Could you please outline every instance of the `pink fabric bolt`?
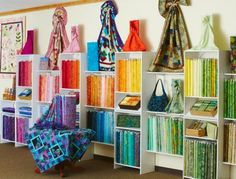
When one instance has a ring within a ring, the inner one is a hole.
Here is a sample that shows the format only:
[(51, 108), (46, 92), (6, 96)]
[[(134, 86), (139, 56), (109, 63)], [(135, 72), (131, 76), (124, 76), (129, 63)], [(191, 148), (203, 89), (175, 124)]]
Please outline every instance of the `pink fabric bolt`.
[(65, 26), (67, 23), (67, 12), (64, 7), (60, 7), (56, 8), (54, 13), (53, 16), (53, 22), (52, 20), (53, 29), (51, 33), (48, 49), (46, 55), (49, 59), (49, 68), (53, 70), (59, 69), (58, 68), (58, 57), (59, 53), (63, 52), (68, 46), (69, 45), (69, 41), (67, 35)]
[(22, 48), (21, 54), (33, 54), (34, 52), (34, 30), (28, 30), (27, 33), (27, 40), (25, 44), (23, 50)]
[(72, 26), (71, 29), (71, 41), (67, 49), (66, 48), (64, 52), (71, 53), (80, 52), (79, 37), (79, 27), (77, 26)]

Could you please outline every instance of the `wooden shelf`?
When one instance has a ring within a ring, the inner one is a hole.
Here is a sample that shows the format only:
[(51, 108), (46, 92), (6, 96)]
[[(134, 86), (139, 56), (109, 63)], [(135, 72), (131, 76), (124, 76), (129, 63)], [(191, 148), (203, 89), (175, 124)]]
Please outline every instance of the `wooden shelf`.
[(184, 72), (146, 72), (147, 74), (152, 75), (184, 75)]
[(147, 152), (152, 153), (158, 154), (161, 155), (165, 155), (173, 157), (176, 157), (183, 158), (183, 155), (173, 154), (171, 154), (163, 152), (159, 152), (150, 150), (146, 150)]
[(209, 97), (195, 96), (185, 96), (185, 98), (195, 98), (199, 99), (212, 100), (218, 100), (218, 97)]
[(15, 113), (6, 112), (2, 111), (1, 114), (4, 115), (15, 116)]
[(113, 71), (85, 71), (86, 74), (101, 75), (115, 75), (115, 72)]
[[(218, 123), (218, 118), (216, 117), (203, 116), (199, 116), (191, 115), (189, 111), (187, 114), (188, 115), (184, 115), (184, 119), (195, 120), (202, 121), (206, 121), (211, 122)], [(217, 114), (216, 115), (217, 117)]]
[(201, 137), (193, 136), (185, 135), (185, 139), (186, 138), (198, 139), (205, 140), (216, 141), (219, 139), (213, 139), (206, 136)]
[(224, 118), (224, 120), (232, 121), (236, 121), (236, 119), (232, 118)]
[(88, 108), (101, 109), (110, 110), (114, 110), (114, 108), (108, 107), (92, 106), (90, 105), (86, 105), (84, 106)]
[(140, 128), (136, 128), (124, 127), (117, 127), (119, 126), (115, 127), (115, 129), (123, 130), (127, 130), (136, 131), (140, 132), (142, 130)]
[(236, 76), (236, 73), (224, 73), (224, 76)]
[(115, 108), (115, 112), (120, 113), (132, 114), (137, 115), (141, 115), (141, 108), (138, 110), (131, 110), (125, 109)]
[(146, 111), (146, 113), (153, 114), (160, 116), (173, 117), (178, 117), (183, 118), (184, 114), (182, 113), (183, 114), (172, 113), (160, 112), (150, 111)]
[(127, 92), (115, 91), (116, 94), (121, 94), (132, 95), (136, 95), (140, 96), (141, 94), (141, 92)]
[(115, 162), (116, 165), (118, 165), (122, 166), (136, 169), (140, 169), (140, 167), (128, 165)]
[(68, 91), (73, 91), (80, 92), (80, 89), (72, 88), (62, 88), (59, 90)]
[(236, 166), (236, 163), (223, 162), (221, 162), (225, 165), (227, 165)]

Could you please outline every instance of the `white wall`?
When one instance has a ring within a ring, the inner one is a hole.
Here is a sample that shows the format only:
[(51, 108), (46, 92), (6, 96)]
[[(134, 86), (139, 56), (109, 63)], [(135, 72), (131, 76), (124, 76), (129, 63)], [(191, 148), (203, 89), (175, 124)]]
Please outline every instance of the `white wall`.
[[(198, 44), (201, 32), (201, 18), (206, 15), (210, 14), (214, 14), (214, 23), (215, 39), (216, 43), (220, 49), (229, 49), (229, 36), (236, 34), (236, 21), (234, 20), (235, 14), (236, 0), (192, 0), (190, 7), (181, 7), (183, 11), (192, 43), (194, 45)], [(141, 37), (147, 45), (149, 51), (156, 51), (158, 47), (164, 21), (164, 19), (160, 16), (157, 8), (158, 0), (116, 0), (116, 2), (119, 12), (116, 18), (117, 27), (124, 42), (129, 32), (129, 20), (137, 19), (141, 19)], [(79, 24), (81, 28), (81, 38), (82, 50), (85, 51), (86, 47), (86, 42), (91, 41), (96, 41), (101, 27), (100, 18), (99, 20), (101, 3), (97, 3), (93, 4), (83, 5), (66, 8), (68, 13), (68, 20), (67, 31), (70, 38), (70, 26)], [(51, 22), (54, 9), (50, 10), (47, 10), (23, 14), (19, 14), (16, 16), (26, 16), (26, 23), (27, 29), (31, 29), (35, 28), (38, 29), (37, 45), (38, 49), (37, 53), (45, 54), (48, 45), (49, 37), (52, 27)], [(0, 79), (0, 86), (5, 85), (4, 81)], [(235, 175), (231, 177), (236, 179), (236, 170), (234, 170)]]

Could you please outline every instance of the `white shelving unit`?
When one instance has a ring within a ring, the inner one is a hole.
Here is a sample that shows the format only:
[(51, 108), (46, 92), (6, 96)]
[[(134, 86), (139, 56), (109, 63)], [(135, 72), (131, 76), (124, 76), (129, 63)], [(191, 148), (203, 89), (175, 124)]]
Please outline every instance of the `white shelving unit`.
[[(185, 109), (184, 114), (185, 126), (185, 130), (187, 125), (191, 120), (193, 120), (206, 121), (215, 123), (218, 127), (218, 132), (217, 139), (210, 139), (207, 137), (200, 137), (186, 136), (185, 135), (184, 140), (190, 138), (198, 140), (204, 140), (214, 142), (216, 142), (217, 146), (217, 155), (216, 178), (230, 178), (230, 171), (228, 166), (224, 165), (223, 164), (223, 122), (223, 103), (224, 93), (223, 88), (224, 74), (227, 70), (229, 58), (229, 54), (227, 51), (209, 50), (189, 50), (185, 51), (185, 59), (192, 59), (190, 60), (199, 59), (216, 59), (217, 61), (216, 66), (217, 64), (217, 87), (218, 91), (217, 92), (216, 97), (189, 96), (185, 96)], [(217, 101), (217, 108), (218, 112), (214, 117), (194, 116), (190, 114), (190, 109), (192, 106), (198, 99), (208, 100), (212, 100)], [(182, 176), (185, 178), (192, 178), (191, 176)], [(193, 80), (195, 79), (190, 79)], [(183, 174), (184, 175), (184, 171)]]
[(85, 72), (86, 68), (86, 54), (84, 53), (61, 53), (59, 56), (59, 68), (62, 72), (62, 61), (70, 60), (73, 61), (79, 61), (79, 66), (78, 70), (79, 76), (78, 88), (66, 88), (62, 86), (62, 74), (60, 71), (60, 78), (59, 82), (60, 86), (60, 94), (69, 94), (74, 92), (79, 93), (79, 104), (77, 104), (76, 112), (80, 113), (79, 114), (79, 123), (78, 121), (76, 122), (79, 127), (82, 128), (86, 128), (86, 113), (85, 106), (84, 106), (86, 102), (86, 85), (85, 80), (86, 82), (86, 76), (84, 72)]
[[(117, 139), (115, 138), (114, 167), (115, 168), (123, 167), (127, 167), (131, 168), (138, 169), (140, 174), (151, 172), (155, 170), (155, 160), (153, 154), (146, 151), (147, 147), (147, 122), (146, 117), (147, 119), (146, 109), (148, 98), (148, 94), (150, 94), (149, 88), (146, 87), (150, 85), (151, 81), (149, 80), (146, 72), (154, 56), (154, 53), (148, 52), (116, 52), (116, 80), (115, 90), (116, 88), (115, 95), (115, 136), (118, 129), (119, 131), (123, 130), (135, 132), (140, 132), (140, 166), (132, 166), (125, 164), (117, 163), (116, 154), (116, 143)], [(140, 92), (122, 91), (118, 91), (118, 77), (119, 79), (118, 72), (118, 60), (133, 60), (135, 59), (140, 60), (141, 64), (141, 68), (140, 75)], [(140, 128), (136, 128), (122, 127), (117, 126), (117, 117), (119, 114), (128, 115), (140, 116)], [(134, 110), (120, 109), (119, 102), (127, 95), (140, 96), (141, 100), (140, 109), (138, 110)]]

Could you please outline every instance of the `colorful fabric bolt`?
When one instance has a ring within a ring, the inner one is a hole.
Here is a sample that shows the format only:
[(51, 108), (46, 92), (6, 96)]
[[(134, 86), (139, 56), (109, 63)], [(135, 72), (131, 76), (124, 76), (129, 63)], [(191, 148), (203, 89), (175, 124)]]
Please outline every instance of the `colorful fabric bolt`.
[(3, 115), (3, 137), (2, 135), (3, 139), (4, 139), (12, 141), (15, 141), (15, 118), (11, 116)]
[(101, 7), (101, 13), (100, 17), (102, 25), (102, 27), (97, 41), (98, 43), (99, 62), (101, 71), (114, 71), (115, 69), (115, 52), (119, 52), (122, 51), (123, 43), (117, 30), (115, 22), (115, 16), (116, 16), (118, 12), (115, 6), (112, 1), (109, 0), (104, 3)]
[(72, 26), (71, 29), (71, 41), (69, 45), (64, 51), (66, 53), (73, 53), (80, 52), (79, 37), (79, 26)]
[(236, 89), (236, 79), (232, 78), (233, 79), (225, 79), (224, 82), (224, 117), (227, 118), (236, 119), (236, 97), (235, 93)]
[(161, 39), (158, 50), (156, 56), (150, 66), (148, 71), (183, 71), (184, 63), (184, 50), (190, 49), (190, 42), (188, 34), (187, 29), (181, 9), (180, 5), (188, 6), (187, 0), (159, 0), (159, 11), (161, 15), (165, 18), (165, 23)]
[(55, 9), (53, 16), (52, 25), (53, 25), (53, 29), (51, 33), (50, 38), (49, 44), (47, 52), (45, 56), (49, 58), (49, 68), (52, 70), (58, 69), (58, 60), (59, 54), (63, 52), (68, 46), (69, 45), (69, 41), (67, 35), (65, 25), (66, 27), (67, 21), (67, 12), (65, 8), (63, 7), (59, 7)]

